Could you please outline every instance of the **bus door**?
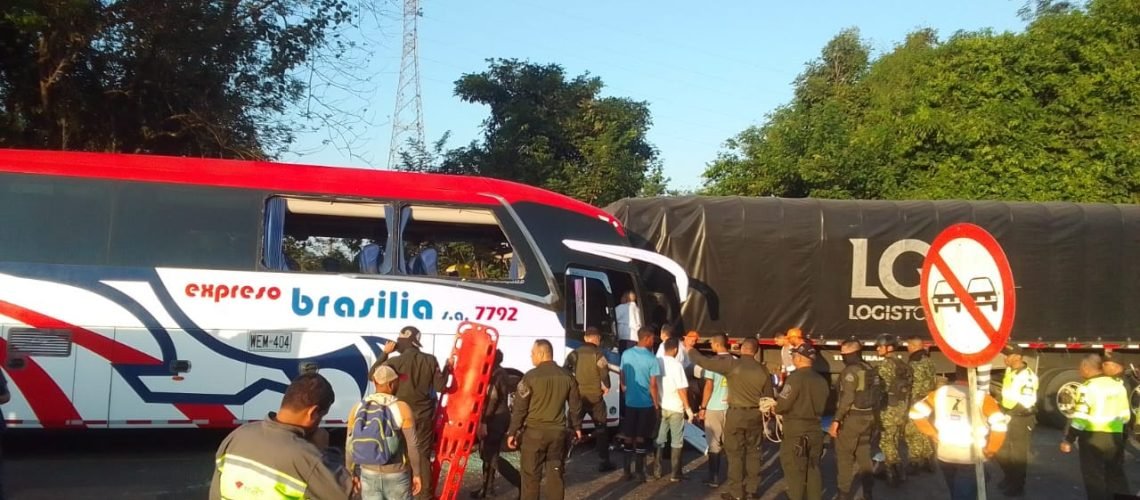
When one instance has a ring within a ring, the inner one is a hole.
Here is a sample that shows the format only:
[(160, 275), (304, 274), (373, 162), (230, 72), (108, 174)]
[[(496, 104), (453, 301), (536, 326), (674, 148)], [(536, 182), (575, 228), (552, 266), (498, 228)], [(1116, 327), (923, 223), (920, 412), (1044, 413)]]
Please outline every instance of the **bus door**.
[(611, 364), (611, 389), (606, 398), (607, 413), (611, 423), (617, 422), (620, 397), (620, 374), (614, 371), (620, 366), (616, 350), (616, 324), (614, 320), (614, 310), (616, 298), (607, 275), (603, 272), (574, 268), (568, 268), (566, 274), (566, 288), (565, 293), (567, 307), (566, 316), (567, 339), (581, 343), (586, 327), (596, 327), (602, 332), (602, 348)]

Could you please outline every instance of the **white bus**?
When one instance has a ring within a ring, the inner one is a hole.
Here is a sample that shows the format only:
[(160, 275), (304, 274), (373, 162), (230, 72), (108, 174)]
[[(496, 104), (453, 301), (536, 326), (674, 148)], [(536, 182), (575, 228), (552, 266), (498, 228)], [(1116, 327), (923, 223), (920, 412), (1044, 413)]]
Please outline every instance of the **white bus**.
[[(338, 426), (366, 388), (366, 371), (382, 348), (405, 325), (422, 330), (424, 349), (442, 359), (449, 355), (457, 325), (466, 319), (496, 327), (507, 367), (527, 371), (532, 340), (543, 337), (553, 342), (558, 360), (579, 343), (586, 326), (600, 327), (613, 347), (615, 298), (630, 290), (646, 295), (636, 271), (637, 260), (653, 262), (673, 275), (682, 298), (687, 294), (687, 279), (677, 264), (656, 254), (631, 248), (620, 223), (598, 208), (537, 188), (492, 179), (253, 162), (110, 154), (0, 150), (0, 350), (13, 399), (2, 407), (8, 426), (15, 428), (231, 427), (262, 418), (277, 406), (290, 379), (307, 370), (317, 370), (332, 383), (338, 396), (327, 423)], [(617, 423), (617, 389), (609, 395), (610, 426)], [(617, 349), (608, 349), (612, 364), (617, 364)]]

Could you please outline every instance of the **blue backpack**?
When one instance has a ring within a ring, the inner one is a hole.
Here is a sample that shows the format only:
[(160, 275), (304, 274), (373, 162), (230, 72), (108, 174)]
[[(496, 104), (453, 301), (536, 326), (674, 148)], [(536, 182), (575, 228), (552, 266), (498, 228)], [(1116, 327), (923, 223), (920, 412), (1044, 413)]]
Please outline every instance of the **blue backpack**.
[(351, 431), (352, 435), (347, 451), (352, 454), (353, 463), (360, 465), (387, 465), (403, 458), (400, 435), (401, 430), (397, 424), (394, 413), (395, 397), (387, 395), (390, 400), (385, 402), (369, 397), (362, 400), (357, 410)]

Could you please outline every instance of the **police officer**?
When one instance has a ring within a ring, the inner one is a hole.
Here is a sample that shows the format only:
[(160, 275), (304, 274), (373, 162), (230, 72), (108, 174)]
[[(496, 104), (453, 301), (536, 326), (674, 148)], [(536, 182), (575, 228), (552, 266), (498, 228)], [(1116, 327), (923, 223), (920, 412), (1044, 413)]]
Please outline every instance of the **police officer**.
[(896, 343), (896, 337), (885, 333), (876, 339), (876, 349), (879, 356), (883, 358), (876, 368), (883, 382), (887, 398), (886, 404), (880, 412), (879, 418), (881, 429), (879, 446), (885, 458), (887, 481), (890, 486), (895, 487), (905, 480), (905, 470), (901, 466), (901, 460), (899, 450), (899, 442), (908, 419), (908, 411), (910, 404), (911, 378), (909, 365), (893, 354)]
[(1035, 424), (1035, 408), (1037, 400), (1038, 378), (1025, 361), (1020, 347), (1010, 344), (1004, 348), (1006, 370), (1003, 379), (1000, 402), (1001, 409), (1009, 419), (1006, 439), (996, 458), (1003, 472), (1003, 479), (998, 486), (1008, 496), (1020, 496), (1024, 495), (1030, 434)]
[(760, 447), (763, 434), (763, 424), (759, 408), (761, 398), (771, 397), (773, 393), (771, 376), (765, 366), (753, 358), (759, 347), (754, 339), (745, 339), (741, 345), (741, 358), (728, 356), (706, 357), (696, 349), (689, 350), (690, 359), (703, 369), (721, 374), (725, 377), (728, 387), (728, 409), (726, 413), (724, 431), (724, 446), (728, 463), (728, 478), (727, 491), (720, 496), (727, 500), (742, 499), (756, 493), (760, 485), (761, 464)]
[(582, 403), (582, 411), (589, 414), (594, 424), (594, 436), (597, 452), (601, 461), (598, 468), (599, 472), (608, 472), (616, 469), (609, 456), (609, 443), (607, 429), (607, 408), (604, 398), (611, 388), (609, 364), (599, 347), (601, 340), (601, 333), (596, 327), (590, 327), (585, 330), (583, 345), (568, 354), (564, 366), (567, 371), (575, 378)]
[[(908, 363), (912, 374), (912, 381), (910, 393), (910, 405), (917, 403), (935, 389), (936, 377), (936, 368), (922, 338), (917, 336), (912, 336), (907, 339), (906, 345), (909, 355)], [(913, 421), (907, 419), (905, 426), (905, 437), (908, 453), (908, 473), (915, 474), (921, 471), (934, 472), (934, 446), (930, 439), (921, 433)]]
[(795, 370), (788, 376), (777, 400), (776, 412), (783, 416), (783, 436), (779, 454), (788, 496), (792, 500), (820, 500), (822, 496), (822, 482), (819, 465), (823, 449), (823, 436), (821, 430), (821, 419), (829, 394), (829, 388), (826, 379), (811, 368), (816, 355), (815, 350), (805, 343), (792, 348)]
[(519, 445), (518, 433), (522, 430), (520, 453), (521, 471), (520, 500), (538, 499), (540, 490), (544, 499), (560, 500), (564, 498), (565, 489), (563, 480), (564, 466), (567, 448), (567, 406), (569, 407), (570, 427), (579, 439), (581, 435), (581, 404), (578, 391), (578, 385), (570, 374), (553, 361), (553, 349), (551, 343), (543, 338), (535, 341), (530, 355), (535, 368), (526, 373), (518, 385), (508, 436), (508, 448), (514, 448)]
[[(434, 431), (434, 414), (438, 395), (445, 389), (446, 375), (440, 369), (437, 359), (433, 355), (422, 352), (421, 333), (415, 326), (407, 326), (402, 329), (395, 343), (388, 342), (376, 363), (385, 364), (394, 369), (401, 379), (396, 392), (397, 399), (409, 405), (413, 413), (416, 435), (422, 437), (417, 439), (422, 472), (430, 470), (430, 463), (435, 440)], [(431, 498), (433, 492), (428, 488), (422, 488), (416, 498)], [(389, 355), (394, 351), (398, 352), (399, 356), (389, 359)]]
[(1102, 359), (1096, 355), (1090, 355), (1080, 362), (1080, 373), (1086, 380), (1079, 388), (1073, 414), (1070, 419), (1070, 425), (1060, 446), (1061, 453), (1071, 453), (1073, 443), (1077, 441), (1079, 448), (1080, 464), (1088, 500), (1109, 500), (1116, 494), (1128, 495), (1130, 491), (1123, 469), (1124, 429), (1130, 418), (1129, 396), (1125, 385), (1119, 380), (1105, 375), (1102, 370)]
[(859, 480), (862, 486), (864, 498), (871, 498), (874, 481), (870, 449), (870, 444), (875, 425), (875, 409), (881, 399), (882, 386), (876, 371), (862, 359), (860, 341), (852, 339), (842, 343), (841, 353), (845, 367), (841, 373), (838, 385), (838, 402), (829, 433), (836, 441), (835, 449), (838, 473), (837, 484), (838, 495), (837, 500), (853, 500), (855, 480)]

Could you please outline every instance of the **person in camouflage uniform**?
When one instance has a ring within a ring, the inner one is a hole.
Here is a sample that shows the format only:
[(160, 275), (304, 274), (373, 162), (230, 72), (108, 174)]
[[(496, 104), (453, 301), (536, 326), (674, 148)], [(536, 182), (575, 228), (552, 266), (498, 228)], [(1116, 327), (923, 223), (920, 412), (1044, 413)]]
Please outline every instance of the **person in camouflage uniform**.
[[(912, 377), (910, 396), (911, 405), (923, 399), (935, 389), (936, 368), (922, 339), (916, 335), (907, 339), (907, 347)], [(920, 432), (912, 420), (908, 420), (905, 427), (905, 437), (908, 453), (908, 474), (916, 474), (921, 471), (934, 472), (934, 456), (935, 450), (932, 441)]]
[(893, 354), (897, 341), (893, 335), (884, 334), (879, 336), (876, 342), (877, 354), (884, 359), (877, 365), (877, 370), (884, 386), (887, 398), (886, 404), (882, 408), (879, 415), (881, 430), (879, 447), (884, 455), (888, 485), (896, 488), (905, 478), (905, 470), (901, 465), (899, 442), (908, 419), (911, 386), (910, 367), (906, 362)]

